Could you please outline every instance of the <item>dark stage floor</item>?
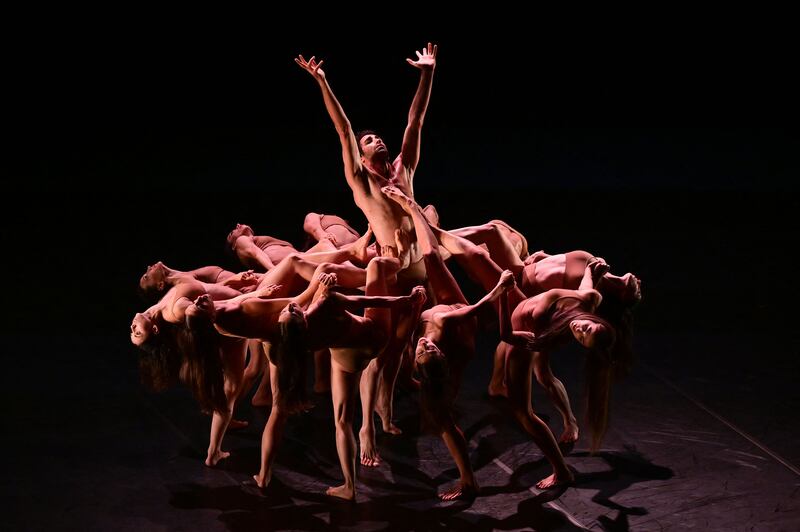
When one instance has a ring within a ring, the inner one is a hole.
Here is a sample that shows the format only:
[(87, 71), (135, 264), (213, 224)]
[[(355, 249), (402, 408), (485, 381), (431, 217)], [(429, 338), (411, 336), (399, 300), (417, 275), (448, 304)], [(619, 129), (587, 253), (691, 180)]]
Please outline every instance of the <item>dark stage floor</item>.
[[(483, 492), (474, 502), (440, 503), (434, 494), (454, 481), (457, 472), (441, 440), (418, 435), (413, 396), (400, 393), (397, 420), (406, 433), (398, 437), (378, 436), (385, 463), (375, 470), (360, 468), (356, 504), (336, 503), (322, 495), (326, 486), (340, 482), (328, 397), (317, 397), (317, 408), (291, 420), (270, 488), (262, 495), (245, 483), (257, 469), (260, 435), (266, 412), (242, 407), (239, 417), (252, 419), (251, 428), (228, 435), (225, 447), (233, 455), (216, 470), (202, 465), (210, 425), (183, 388), (152, 396), (139, 386), (133, 355), (125, 337), (59, 337), (6, 343), (19, 353), (17, 369), (3, 373), (7, 434), (19, 436), (7, 452), (2, 494), (5, 530), (386, 530), (566, 530), (583, 528), (597, 530), (800, 530), (800, 440), (795, 420), (799, 395), (785, 396), (798, 372), (796, 343), (773, 349), (738, 336), (664, 336), (638, 334), (639, 363), (631, 377), (614, 389), (611, 428), (600, 452), (591, 457), (584, 436), (566, 458), (577, 473), (576, 484), (554, 499), (531, 486), (550, 472), (537, 447), (512, 421), (503, 403), (485, 397), (491, 345), (482, 345), (482, 357), (472, 363), (460, 400), (460, 423), (470, 441), (472, 462)], [(554, 369), (566, 384), (575, 404), (580, 400), (580, 367), (577, 353), (567, 352), (554, 359)], [(537, 388), (534, 403), (556, 432), (561, 430), (550, 404)]]

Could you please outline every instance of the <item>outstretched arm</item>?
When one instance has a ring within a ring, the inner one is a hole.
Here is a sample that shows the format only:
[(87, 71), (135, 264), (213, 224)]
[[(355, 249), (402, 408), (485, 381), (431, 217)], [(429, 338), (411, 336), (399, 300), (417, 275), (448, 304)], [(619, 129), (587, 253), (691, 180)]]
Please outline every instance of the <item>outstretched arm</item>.
[(411, 294), (407, 296), (355, 296), (347, 295), (335, 292), (331, 292), (329, 297), (334, 297), (338, 304), (346, 310), (352, 312), (356, 312), (368, 308), (394, 308), (406, 305), (409, 306), (415, 303), (421, 306), (427, 298), (425, 290), (422, 286), (418, 286), (413, 289)]
[(408, 63), (421, 71), (419, 84), (410, 108), (408, 118), (408, 124), (405, 131), (401, 151), (402, 163), (413, 171), (416, 167), (419, 159), (421, 131), (422, 126), (429, 101), (436, 62), (438, 46), (428, 43), (426, 48), (417, 52), (417, 60), (407, 59)]
[(298, 65), (309, 73), (319, 84), (327, 111), (339, 135), (342, 148), (342, 155), (346, 179), (351, 188), (360, 185), (357, 177), (361, 169), (360, 155), (357, 142), (350, 123), (341, 105), (333, 93), (327, 81), (325, 72), (320, 68), (324, 61), (317, 62), (313, 55), (308, 61), (300, 54), (295, 60)]
[(445, 321), (452, 320), (463, 320), (475, 316), (483, 307), (492, 303), (495, 301), (512, 286), (515, 284), (513, 273), (506, 269), (501, 275), (497, 285), (480, 300), (476, 303), (472, 305), (467, 305), (458, 309), (450, 311), (441, 315), (441, 319)]

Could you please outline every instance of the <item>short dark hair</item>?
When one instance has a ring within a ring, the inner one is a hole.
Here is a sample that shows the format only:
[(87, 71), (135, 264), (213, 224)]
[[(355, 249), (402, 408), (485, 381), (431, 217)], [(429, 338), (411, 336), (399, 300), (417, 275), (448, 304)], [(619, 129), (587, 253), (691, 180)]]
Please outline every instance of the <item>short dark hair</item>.
[(363, 154), (360, 142), (363, 137), (369, 135), (374, 135), (382, 138), (380, 134), (373, 130), (367, 129), (356, 132), (356, 137), (358, 149), (360, 154)]

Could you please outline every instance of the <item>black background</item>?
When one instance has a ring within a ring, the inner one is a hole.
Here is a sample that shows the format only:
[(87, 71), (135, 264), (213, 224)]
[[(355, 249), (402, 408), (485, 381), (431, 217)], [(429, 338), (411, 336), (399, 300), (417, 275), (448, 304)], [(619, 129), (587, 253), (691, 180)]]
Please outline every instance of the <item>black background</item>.
[[(150, 396), (138, 381), (135, 351), (128, 338), (132, 314), (147, 307), (136, 295), (136, 283), (147, 265), (159, 260), (179, 270), (214, 264), (237, 268), (225, 251), (225, 236), (237, 221), (301, 245), (303, 216), (310, 211), (340, 214), (361, 231), (367, 226), (343, 178), (339, 143), (312, 78), (292, 62), (296, 53), (317, 54), (354, 127), (381, 130), (392, 153), (398, 150), (419, 73), (403, 61), (430, 40), (439, 44), (439, 58), (414, 187), (418, 202), (436, 204), (444, 227), (461, 227), (500, 218), (526, 233), (531, 249), (557, 252), (583, 248), (606, 258), (618, 275), (630, 270), (642, 278), (644, 299), (636, 312), (637, 367), (613, 426), (635, 444), (644, 430), (699, 431), (714, 447), (692, 441), (654, 460), (701, 484), (703, 522), (737, 519), (747, 508), (782, 519), (773, 497), (780, 486), (760, 465), (749, 496), (721, 506), (715, 492), (733, 476), (743, 483), (756, 475), (748, 466), (707, 476), (696, 464), (719, 454), (717, 426), (681, 399), (682, 389), (797, 465), (798, 356), (796, 228), (800, 141), (796, 75), (795, 18), (779, 13), (698, 12), (525, 14), (494, 4), (471, 13), (461, 8), (442, 21), (430, 20), (428, 5), (335, 4), (341, 24), (324, 13), (292, 5), (292, 15), (208, 12), (198, 6), (177, 15), (136, 5), (123, 14), (100, 10), (43, 11), (26, 18), (7, 14), (2, 73), (4, 96), (0, 244), (3, 250), (2, 388), (8, 426), (24, 438), (7, 452), (8, 515), (22, 527), (58, 519), (61, 526), (105, 530), (123, 523), (208, 523), (208, 513), (176, 512), (171, 483), (197, 479), (201, 509), (219, 503), (205, 470), (197, 472), (209, 427), (184, 388)], [(256, 469), (257, 415), (249, 439), (228, 441), (242, 460), (229, 468), (246, 479)], [(461, 396), (481, 404), (491, 358), (478, 356)], [(696, 503), (679, 490), (663, 489), (661, 502), (646, 496), (654, 513)], [(552, 357), (575, 399), (577, 356)], [(227, 518), (241, 518), (249, 503), (235, 491)], [(478, 355), (489, 355), (496, 332), (486, 331)], [(304, 460), (302, 447), (285, 446), (290, 462)], [(174, 463), (185, 442), (201, 451)], [(467, 297), (474, 301), (480, 291), (465, 282)], [(687, 419), (668, 427), (677, 411)]]
[[(236, 222), (249, 223), (258, 232), (302, 243), (302, 218), (309, 211), (337, 213), (361, 230), (366, 226), (343, 179), (338, 142), (314, 81), (291, 61), (298, 52), (323, 58), (329, 80), (356, 129), (371, 127), (383, 133), (393, 154), (398, 149), (419, 73), (403, 61), (430, 39), (441, 46), (415, 184), (418, 202), (436, 204), (445, 227), (459, 227), (501, 218), (524, 231), (533, 250), (586, 249), (605, 257), (619, 275), (632, 270), (643, 279), (644, 298), (637, 325), (644, 330), (721, 330), (777, 333), (793, 323), (789, 313), (796, 297), (794, 263), (788, 256), (794, 242), (798, 162), (797, 108), (788, 33), (755, 21), (723, 32), (700, 25), (659, 29), (647, 22), (625, 32), (613, 27), (552, 27), (546, 17), (527, 24), (506, 12), (500, 20), (484, 19), (481, 24), (405, 24), (401, 30), (360, 17), (344, 31), (328, 26), (324, 14), (317, 15), (314, 29), (294, 19), (211, 26), (111, 24), (42, 27), (17, 41), (10, 54), (10, 140), (3, 197), (20, 212), (3, 209), (4, 261), (19, 281), (12, 283), (13, 310), (2, 326), (10, 331), (79, 330), (126, 335), (131, 315), (145, 306), (135, 296), (135, 283), (146, 265), (160, 259), (180, 270), (213, 263), (236, 268), (224, 251), (224, 237)], [(771, 30), (767, 37), (755, 36), (754, 28)]]

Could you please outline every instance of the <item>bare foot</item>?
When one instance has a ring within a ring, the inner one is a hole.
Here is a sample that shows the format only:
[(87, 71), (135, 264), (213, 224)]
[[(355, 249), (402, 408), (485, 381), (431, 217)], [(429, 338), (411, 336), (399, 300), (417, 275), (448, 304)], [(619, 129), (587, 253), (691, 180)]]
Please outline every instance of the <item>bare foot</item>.
[(459, 483), (456, 486), (439, 494), (439, 498), (444, 501), (449, 501), (458, 499), (467, 500), (474, 499), (477, 495), (479, 489), (477, 485)]
[(536, 487), (543, 490), (552, 488), (571, 483), (574, 479), (573, 474), (568, 470), (564, 475), (558, 475), (555, 473), (538, 482), (536, 485)]
[(641, 289), (641, 281), (636, 276), (631, 273), (626, 273), (623, 277), (626, 286), (624, 299), (632, 303), (636, 303), (640, 302), (642, 298)]
[(570, 424), (565, 427), (563, 432), (559, 438), (559, 443), (575, 443), (578, 439), (579, 433), (579, 429), (577, 424)]
[(503, 397), (507, 398), (508, 394), (507, 387), (502, 383), (498, 384), (490, 381), (488, 388), (488, 395), (491, 397)]
[(262, 475), (260, 472), (259, 474), (253, 475), (253, 479), (258, 487), (264, 490), (268, 485), (271, 479), (271, 473)]
[(386, 196), (398, 203), (403, 210), (410, 214), (416, 205), (414, 201), (403, 193), (399, 188), (390, 185), (382, 187), (381, 190)]
[(379, 466), (381, 462), (381, 458), (376, 449), (374, 436), (374, 432), (370, 434), (370, 431), (365, 427), (364, 427), (359, 431), (360, 449), (360, 463), (365, 466), (370, 467), (375, 467)]
[(368, 249), (371, 238), (372, 240), (373, 232), (370, 226), (368, 225), (367, 232), (354, 242), (350, 248), (350, 252), (353, 256), (355, 260), (365, 264), (369, 262), (369, 254)]
[(326, 491), (326, 495), (343, 499), (351, 501), (355, 500), (355, 490), (353, 486), (348, 487), (346, 484), (341, 486), (335, 487), (329, 487)]
[(397, 435), (401, 434), (402, 430), (392, 423), (391, 417), (391, 409), (387, 408), (388, 399), (379, 389), (378, 396), (375, 407), (375, 411), (381, 419), (383, 431), (388, 434)]
[(218, 450), (217, 451), (209, 453), (205, 461), (205, 465), (211, 467), (216, 466), (219, 461), (229, 457), (231, 453)]
[(430, 204), (425, 207), (422, 210), (425, 217), (428, 220), (429, 224), (435, 227), (440, 227), (440, 220), (438, 212), (433, 205)]
[(388, 423), (382, 419), (382, 428), (384, 432), (389, 434), (396, 435), (402, 434), (402, 430), (390, 421)]
[(249, 422), (243, 420), (231, 419), (228, 426), (227, 430), (236, 430), (243, 429), (249, 426)]

